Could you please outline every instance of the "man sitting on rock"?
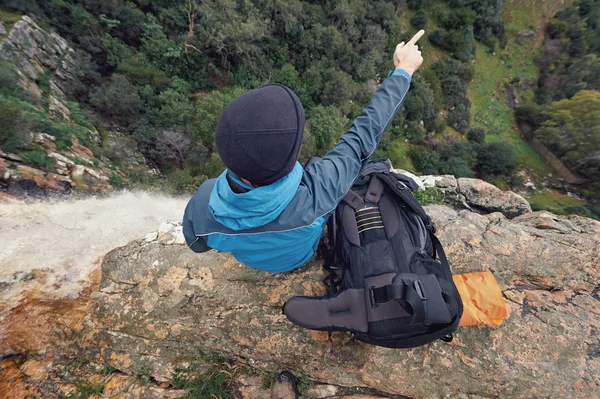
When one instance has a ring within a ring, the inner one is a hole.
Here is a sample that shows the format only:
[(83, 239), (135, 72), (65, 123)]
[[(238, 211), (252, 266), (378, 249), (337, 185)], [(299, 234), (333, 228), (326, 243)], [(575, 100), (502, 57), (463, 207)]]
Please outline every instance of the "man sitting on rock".
[(218, 152), (227, 168), (218, 178), (205, 181), (187, 205), (183, 222), (183, 230), (188, 246), (196, 252), (203, 252), (212, 248), (231, 253), (238, 261), (254, 268), (274, 273), (288, 271), (302, 265), (312, 257), (318, 245), (325, 222), (357, 178), (375, 150), (384, 132), (402, 105), (409, 88), (412, 75), (424, 61), (416, 43), (423, 34), (422, 29), (407, 43), (402, 42), (397, 46), (393, 56), (395, 71), (382, 83), (369, 104), (331, 151), (321, 160), (311, 163), (304, 169), (298, 162), (305, 122), (304, 110), (296, 94), (281, 84), (269, 84), (241, 95), (226, 106), (219, 118), (215, 135)]

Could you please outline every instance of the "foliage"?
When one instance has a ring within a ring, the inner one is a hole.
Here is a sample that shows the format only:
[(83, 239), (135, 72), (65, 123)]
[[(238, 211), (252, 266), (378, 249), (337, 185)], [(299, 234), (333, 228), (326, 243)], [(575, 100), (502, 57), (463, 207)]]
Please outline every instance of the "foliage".
[(26, 151), (21, 153), (20, 155), (23, 160), (23, 163), (38, 166), (45, 169), (49, 168), (54, 164), (54, 160), (52, 158), (48, 158), (44, 152), (37, 150), (33, 150), (31, 151)]
[(303, 375), (298, 380), (297, 384), (297, 388), (298, 392), (302, 395), (306, 392), (305, 391), (312, 387), (314, 383), (307, 376)]
[(93, 383), (86, 381), (76, 381), (75, 384), (75, 389), (78, 394), (78, 398), (84, 399), (98, 395), (102, 395), (104, 387), (102, 383)]
[(461, 133), (465, 133), (470, 124), (470, 103), (467, 99), (466, 102), (460, 104), (450, 111), (447, 118), (447, 123)]
[(441, 190), (435, 187), (426, 187), (426, 188), (418, 190), (412, 193), (422, 206), (435, 204), (440, 205), (446, 205), (445, 195)]
[(410, 150), (409, 155), (416, 170), (422, 174), (426, 175), (439, 173), (439, 166), (440, 160), (439, 153), (430, 150), (424, 147), (415, 147)]
[(406, 136), (411, 142), (416, 143), (420, 143), (424, 139), (425, 135), (425, 129), (421, 123), (413, 120), (407, 122), (405, 129)]
[(535, 136), (549, 147), (572, 171), (594, 179), (600, 178), (600, 93), (595, 91), (579, 91), (574, 97), (550, 104), (545, 109), (542, 113), (545, 119), (540, 128), (535, 132)]
[(117, 74), (113, 74), (109, 81), (94, 89), (90, 95), (90, 103), (99, 113), (108, 118), (114, 119), (122, 123), (129, 123), (142, 111), (142, 102), (135, 87), (129, 82), (125, 76)]
[(319, 105), (310, 112), (308, 121), (311, 135), (315, 138), (316, 154), (318, 156), (323, 156), (333, 145), (345, 130), (348, 121), (341, 113), (339, 109), (331, 106), (324, 107)]
[(453, 175), (458, 178), (459, 177), (468, 177), (470, 178), (475, 177), (475, 173), (469, 166), (466, 160), (462, 158), (450, 158), (440, 162), (440, 173)]
[(423, 29), (427, 23), (427, 17), (426, 13), (423, 9), (419, 9), (414, 15), (411, 19), (410, 22), (413, 27), (417, 29)]
[(114, 174), (109, 176), (108, 183), (112, 186), (119, 189), (122, 188), (126, 187), (125, 186), (123, 179), (120, 175), (116, 174)]
[(208, 398), (231, 399), (237, 398), (235, 390), (235, 381), (237, 376), (241, 371), (245, 371), (245, 367), (215, 356), (208, 356), (200, 353), (198, 360), (192, 361), (190, 365), (186, 367), (176, 367), (173, 373), (172, 378), (174, 388), (186, 390), (187, 394), (186, 399), (201, 399)]
[(485, 144), (479, 149), (477, 157), (478, 165), (482, 172), (488, 174), (498, 174), (505, 173), (514, 167), (516, 163), (515, 153), (513, 148), (509, 144), (501, 142), (493, 142), (495, 143)]
[(480, 144), (485, 142), (486, 130), (480, 127), (476, 127), (478, 128), (471, 128), (467, 133), (467, 139), (472, 142)]

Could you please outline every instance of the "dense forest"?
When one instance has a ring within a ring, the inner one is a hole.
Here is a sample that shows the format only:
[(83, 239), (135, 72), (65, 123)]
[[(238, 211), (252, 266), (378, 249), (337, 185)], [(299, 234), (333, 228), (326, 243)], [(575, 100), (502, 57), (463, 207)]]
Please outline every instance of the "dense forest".
[(582, 0), (577, 3), (560, 11), (546, 26), (546, 36), (541, 55), (537, 61), (541, 73), (535, 93), (535, 104), (528, 104), (517, 109), (517, 117), (533, 129), (532, 135), (546, 145), (574, 172), (590, 180), (580, 191), (593, 198), (600, 198), (600, 0)]
[[(392, 66), (391, 57), (396, 44), (427, 25), (427, 43), (436, 53), (414, 77), (405, 105), (385, 135), (375, 157), (389, 156), (394, 163), (403, 164), (393, 145), (397, 142), (409, 143), (405, 155), (416, 172), (426, 174), (445, 173), (463, 177), (502, 177), (508, 186), (519, 187), (524, 181), (513, 172), (528, 165), (518, 162), (512, 145), (485, 137), (493, 133), (476, 124), (472, 126), (471, 103), (466, 92), (474, 74), (472, 63), (478, 45), (493, 53), (507, 47), (507, 33), (501, 16), (505, 0), (341, 0), (322, 2), (294, 0), (129, 0), (3, 0), (3, 8), (11, 12), (31, 15), (67, 39), (76, 50), (72, 81), (67, 89), (77, 124), (91, 123), (101, 131), (119, 128), (130, 133), (149, 162), (165, 173), (179, 192), (190, 192), (204, 179), (217, 175), (224, 167), (215, 151), (213, 134), (220, 111), (227, 102), (243, 92), (269, 82), (284, 83), (297, 93), (305, 108), (308, 121), (301, 157), (325, 154), (368, 102), (372, 94)], [(575, 172), (594, 180), (600, 169), (597, 105), (600, 84), (599, 37), (600, 0), (584, 0), (558, 13), (548, 24), (543, 53), (537, 60), (541, 73), (535, 96), (536, 104), (519, 108), (517, 114), (532, 124), (535, 134)], [(19, 141), (19, 125), (9, 121), (31, 118), (33, 112), (17, 104), (29, 101), (14, 90), (1, 89), (0, 125), (13, 127), (0, 130), (0, 145), (27, 152), (26, 145)], [(8, 83), (14, 78), (8, 64), (0, 64), (0, 79)], [(581, 191), (587, 196), (597, 196), (600, 188), (591, 184)], [(580, 104), (585, 103), (590, 112), (584, 111)]]

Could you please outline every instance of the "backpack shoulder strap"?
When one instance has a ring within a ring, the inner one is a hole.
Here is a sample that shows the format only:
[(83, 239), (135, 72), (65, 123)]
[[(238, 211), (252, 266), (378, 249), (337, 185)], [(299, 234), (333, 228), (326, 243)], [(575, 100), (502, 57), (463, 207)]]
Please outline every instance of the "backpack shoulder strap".
[(391, 175), (387, 173), (381, 173), (376, 175), (393, 193), (400, 200), (422, 219), (425, 226), (430, 232), (435, 232), (435, 227), (432, 220), (426, 213), (422, 206), (412, 194), (412, 193), (408, 186)]

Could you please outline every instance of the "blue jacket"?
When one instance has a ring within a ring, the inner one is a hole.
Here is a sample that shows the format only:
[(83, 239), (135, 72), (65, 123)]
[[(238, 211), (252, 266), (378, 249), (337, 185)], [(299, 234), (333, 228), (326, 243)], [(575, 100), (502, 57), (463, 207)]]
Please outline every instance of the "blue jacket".
[[(188, 247), (197, 252), (203, 252), (212, 248), (222, 251), (231, 252), (238, 261), (252, 267), (269, 272), (283, 272), (299, 267), (308, 261), (316, 251), (325, 221), (350, 188), (375, 150), (384, 132), (396, 114), (404, 100), (410, 85), (410, 76), (400, 68), (384, 81), (360, 116), (356, 118), (348, 131), (342, 135), (338, 143), (321, 161), (310, 164), (305, 170), (298, 163), (288, 175), (268, 186), (253, 188), (246, 185), (228, 169), (216, 179), (204, 181), (187, 206), (183, 221), (183, 231)], [(235, 193), (231, 187), (232, 183), (242, 186), (249, 191), (242, 193)]]

